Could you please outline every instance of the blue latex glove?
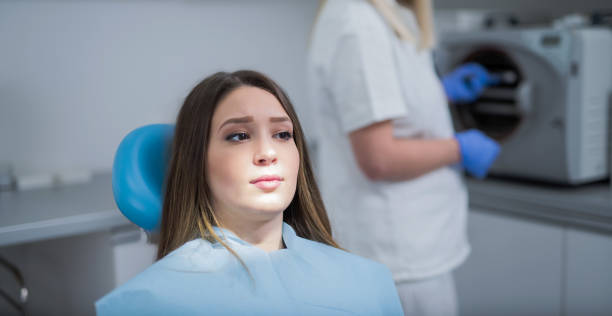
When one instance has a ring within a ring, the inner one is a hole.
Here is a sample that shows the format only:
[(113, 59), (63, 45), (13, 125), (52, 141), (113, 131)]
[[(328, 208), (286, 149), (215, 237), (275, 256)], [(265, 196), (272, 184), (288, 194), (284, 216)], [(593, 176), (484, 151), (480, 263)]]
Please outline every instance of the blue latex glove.
[(497, 157), (500, 151), (500, 147), (498, 143), (481, 132), (475, 129), (466, 131), (455, 134), (455, 138), (459, 144), (461, 155), (461, 165), (471, 174), (477, 178), (481, 179), (485, 177), (488, 170)]
[(469, 103), (475, 101), (481, 94), (484, 89), (488, 86), (497, 84), (501, 81), (498, 76), (491, 74), (482, 66), (476, 63), (468, 63), (458, 67), (453, 71), (442, 78), (442, 82), (446, 95), (451, 102), (458, 103)]

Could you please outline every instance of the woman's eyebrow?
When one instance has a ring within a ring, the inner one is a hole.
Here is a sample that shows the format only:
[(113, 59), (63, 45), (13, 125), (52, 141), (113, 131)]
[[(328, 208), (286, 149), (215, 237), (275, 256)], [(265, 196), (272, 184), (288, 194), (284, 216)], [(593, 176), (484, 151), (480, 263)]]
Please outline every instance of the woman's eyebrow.
[[(224, 126), (230, 124), (234, 124), (249, 123), (254, 121), (254, 120), (253, 116), (243, 116), (245, 117), (231, 118), (229, 119), (224, 122), (223, 122), (219, 128), (219, 131)], [(289, 117), (283, 116), (285, 117), (272, 117), (270, 118), (270, 122), (283, 122), (290, 121)]]
[(246, 117), (232, 118), (231, 118), (225, 121), (219, 128), (219, 130), (224, 126), (228, 124), (233, 124), (248, 123), (254, 121), (253, 116), (244, 116)]
[(270, 118), (270, 122), (282, 122), (289, 121), (291, 120), (287, 117), (286, 116), (282, 117), (272, 117)]

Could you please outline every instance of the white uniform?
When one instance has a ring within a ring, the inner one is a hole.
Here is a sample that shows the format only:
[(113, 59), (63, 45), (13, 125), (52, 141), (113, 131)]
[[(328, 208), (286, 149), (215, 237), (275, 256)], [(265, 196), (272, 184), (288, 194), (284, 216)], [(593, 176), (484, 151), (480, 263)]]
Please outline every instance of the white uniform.
[[(471, 251), (466, 236), (467, 195), (465, 183), (459, 170), (450, 166), (441, 168), (413, 180), (398, 182), (370, 181), (358, 167), (348, 137), (349, 133), (377, 122), (393, 119), (395, 137), (433, 139), (452, 138), (454, 133), (443, 88), (435, 73), (430, 50), (418, 51), (414, 42), (402, 42), (373, 7), (365, 0), (328, 0), (314, 28), (309, 59), (309, 75), (313, 109), (316, 114), (316, 126), (308, 126), (307, 131), (317, 140), (318, 154), (316, 158), (318, 179), (331, 221), (334, 235), (340, 245), (357, 254), (374, 259), (385, 264), (389, 267), (396, 282), (414, 281), (444, 275), (462, 263)], [(410, 10), (403, 9), (402, 15), (413, 32), (418, 34), (415, 19)]]

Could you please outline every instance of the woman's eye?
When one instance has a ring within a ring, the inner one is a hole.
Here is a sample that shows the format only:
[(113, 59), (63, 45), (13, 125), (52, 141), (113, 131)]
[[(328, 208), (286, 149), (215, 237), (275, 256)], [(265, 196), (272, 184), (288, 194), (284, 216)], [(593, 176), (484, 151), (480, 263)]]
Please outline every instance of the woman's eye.
[(275, 137), (283, 140), (288, 140), (292, 138), (293, 137), (292, 133), (291, 133), (287, 131), (283, 131), (285, 132), (280, 132), (276, 134), (275, 133)]
[(241, 133), (233, 133), (227, 136), (226, 139), (228, 141), (237, 142), (246, 140), (250, 137), (249, 136), (248, 134), (244, 132), (239, 132)]

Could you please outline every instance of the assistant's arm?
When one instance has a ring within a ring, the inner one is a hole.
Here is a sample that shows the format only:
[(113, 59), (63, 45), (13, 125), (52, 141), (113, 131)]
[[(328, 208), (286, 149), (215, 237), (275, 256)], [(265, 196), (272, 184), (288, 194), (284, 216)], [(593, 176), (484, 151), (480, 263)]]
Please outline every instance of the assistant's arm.
[(393, 138), (393, 125), (391, 120), (382, 121), (354, 131), (349, 134), (353, 152), (359, 167), (370, 180), (376, 180), (399, 181), (412, 179), (442, 167), (460, 162), (461, 156), (458, 142), (455, 138), (431, 140), (404, 138)]

